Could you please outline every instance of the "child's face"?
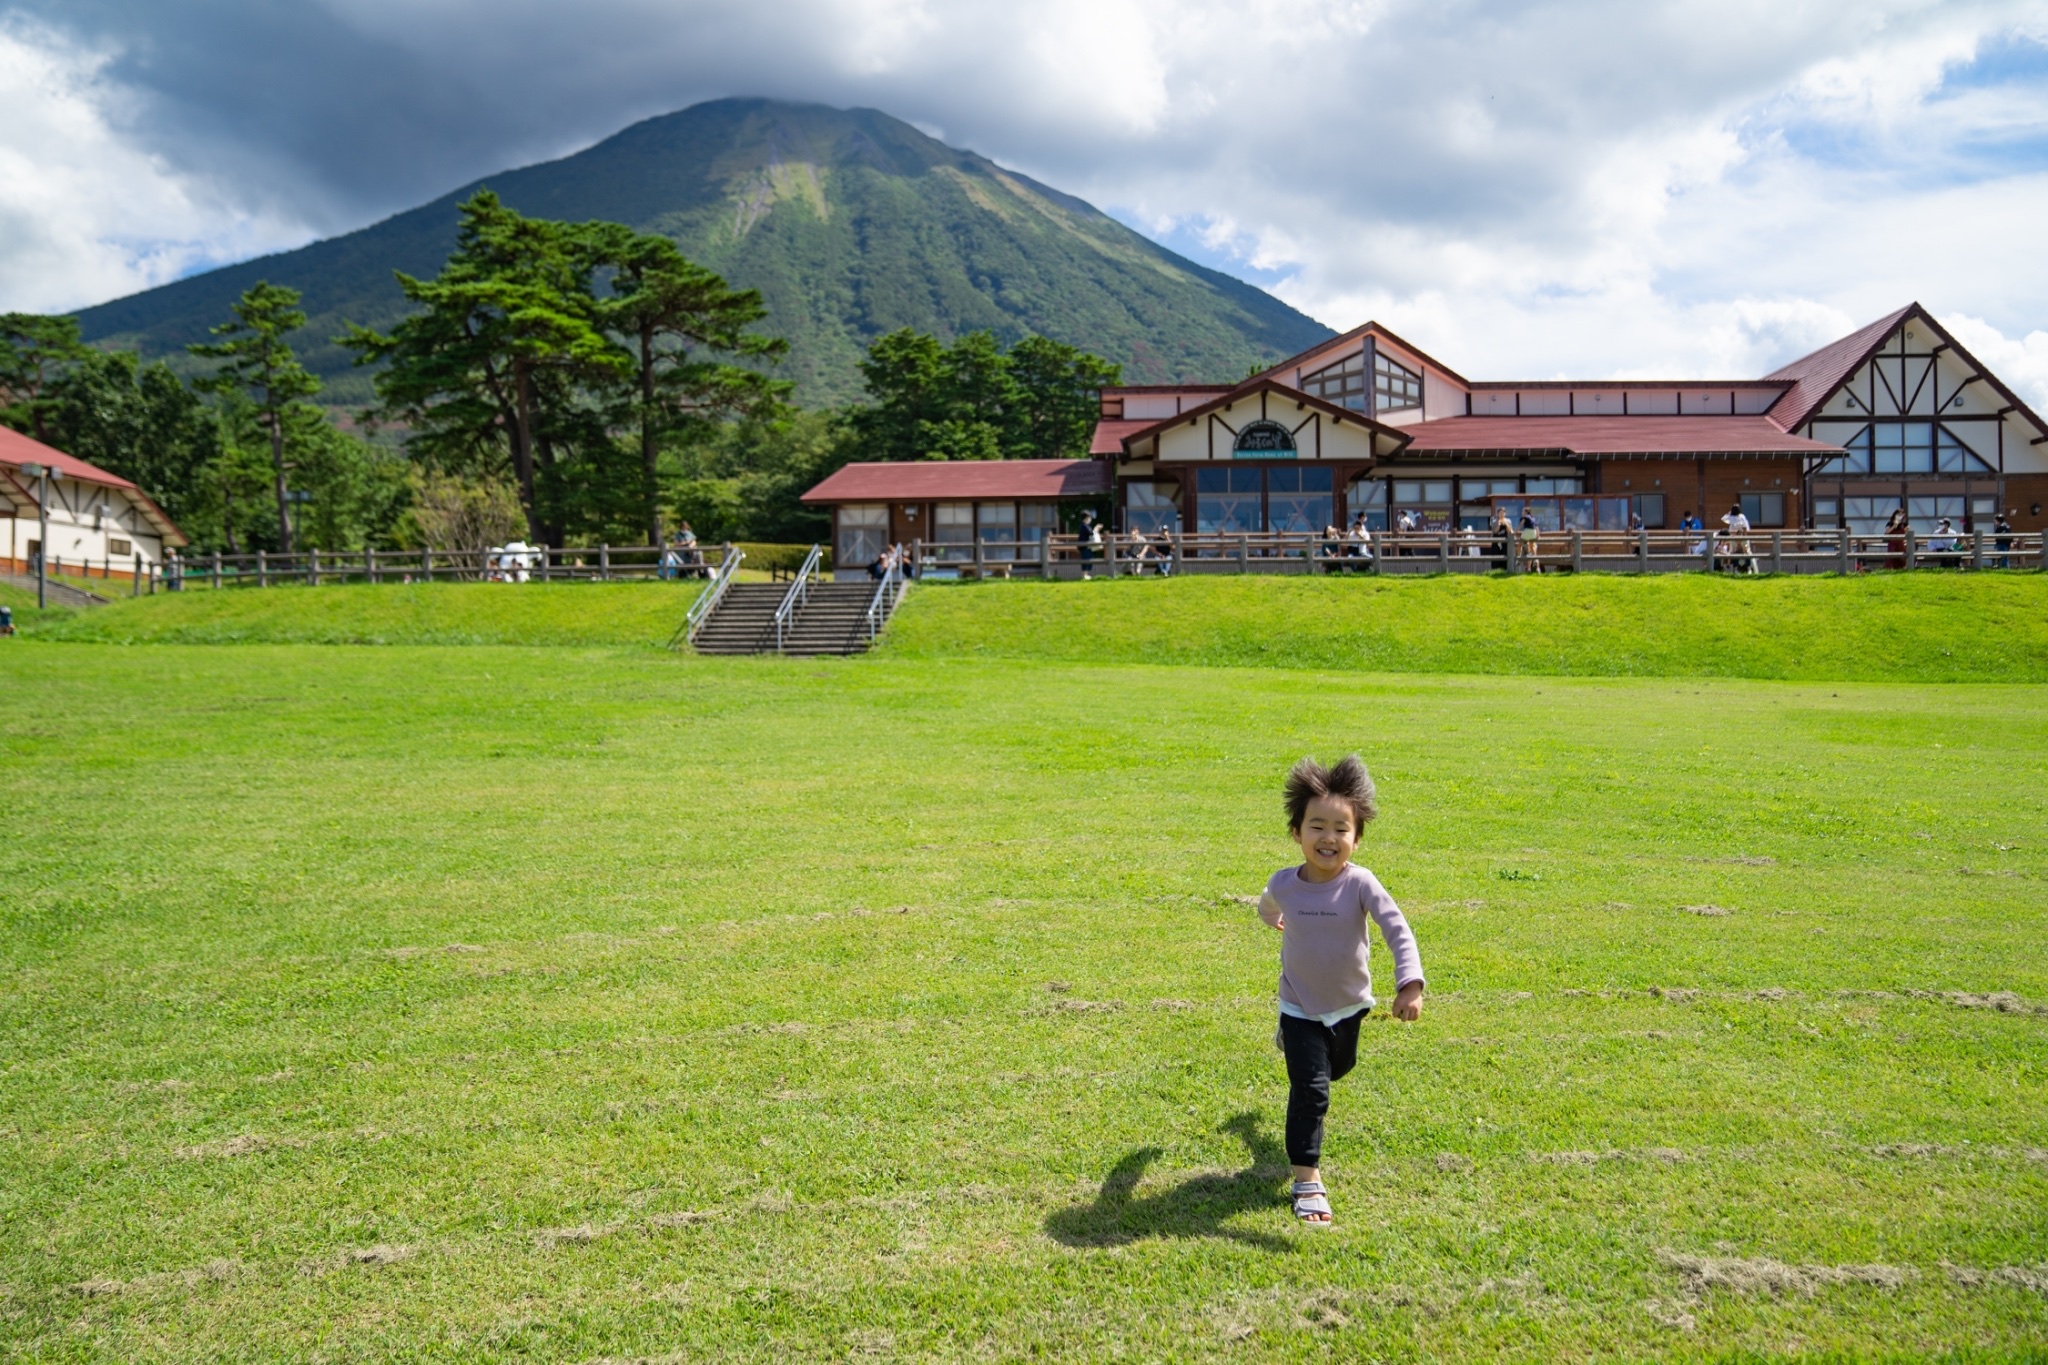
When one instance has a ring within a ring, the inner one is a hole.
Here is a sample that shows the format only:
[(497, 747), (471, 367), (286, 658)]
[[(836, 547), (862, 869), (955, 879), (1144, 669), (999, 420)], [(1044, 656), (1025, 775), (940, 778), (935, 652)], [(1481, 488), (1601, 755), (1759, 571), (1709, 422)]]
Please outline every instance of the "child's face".
[(1332, 798), (1314, 798), (1308, 805), (1300, 827), (1295, 833), (1307, 863), (1326, 876), (1333, 876), (1346, 866), (1355, 852), (1359, 833), (1353, 810), (1349, 802)]

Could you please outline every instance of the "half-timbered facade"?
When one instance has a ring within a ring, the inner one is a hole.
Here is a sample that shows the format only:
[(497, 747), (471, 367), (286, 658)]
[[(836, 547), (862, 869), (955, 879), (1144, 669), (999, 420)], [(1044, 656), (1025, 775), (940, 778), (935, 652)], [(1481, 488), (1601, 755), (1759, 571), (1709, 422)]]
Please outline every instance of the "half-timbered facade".
[[(1102, 463), (1118, 529), (1226, 533), (1319, 531), (1363, 516), (1373, 529), (1483, 527), (1498, 509), (1532, 516), (1544, 529), (1674, 528), (1689, 514), (1710, 525), (1738, 507), (1755, 527), (1876, 529), (1900, 506), (1924, 532), (1946, 517), (1960, 531), (1986, 526), (2003, 510), (2017, 530), (2041, 530), (2048, 493), (2048, 425), (1914, 303), (1760, 379), (1473, 381), (1378, 324), (1365, 324), (1238, 383), (1122, 386), (1103, 389), (1090, 455)], [(908, 502), (888, 489), (915, 469), (920, 498), (932, 503), (968, 497), (944, 491), (948, 479), (967, 485), (987, 477), (962, 466), (868, 466), (859, 486), (870, 503)], [(811, 500), (835, 502), (823, 485)]]
[[(127, 577), (136, 573), (138, 556), (145, 574), (163, 563), (167, 550), (188, 545), (187, 538), (155, 502), (132, 482), (6, 428), (0, 426), (0, 565), (13, 572), (30, 572), (43, 548), (41, 527), (47, 523), (51, 568), (98, 576)], [(53, 469), (56, 475), (47, 482), (21, 472), (24, 465)], [(46, 516), (41, 514), (37, 500), (47, 486), (49, 498)]]

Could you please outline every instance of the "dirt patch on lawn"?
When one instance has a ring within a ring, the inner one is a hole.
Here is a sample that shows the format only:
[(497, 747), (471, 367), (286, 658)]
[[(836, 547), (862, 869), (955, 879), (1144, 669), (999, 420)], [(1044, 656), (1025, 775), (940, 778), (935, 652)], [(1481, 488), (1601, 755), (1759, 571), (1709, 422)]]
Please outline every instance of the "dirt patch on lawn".
[(85, 1297), (101, 1297), (122, 1294), (177, 1289), (191, 1290), (209, 1284), (223, 1283), (235, 1277), (242, 1267), (231, 1259), (216, 1259), (198, 1267), (148, 1274), (126, 1281), (105, 1277), (96, 1277), (72, 1285), (73, 1292)]
[(1982, 1269), (1944, 1264), (1943, 1268), (1956, 1285), (1975, 1288), (1990, 1285), (2004, 1285), (2023, 1289), (2048, 1296), (2048, 1263), (2035, 1266), (2010, 1266)]
[(1728, 908), (1714, 904), (1691, 904), (1679, 906), (1681, 912), (1704, 917), (1725, 917), (1730, 916), (1735, 912)]
[(1826, 1287), (1842, 1285), (1865, 1285), (1886, 1290), (1899, 1289), (1918, 1274), (1913, 1268), (1879, 1264), (1825, 1265), (1791, 1265), (1768, 1258), (1709, 1257), (1665, 1250), (1658, 1253), (1659, 1261), (1679, 1274), (1685, 1293), (1696, 1299), (1715, 1289), (1743, 1296), (1813, 1296)]
[(266, 1137), (261, 1135), (245, 1134), (219, 1141), (178, 1148), (174, 1153), (178, 1158), (190, 1160), (225, 1159), (254, 1155), (274, 1150), (299, 1148), (305, 1144), (297, 1140)]

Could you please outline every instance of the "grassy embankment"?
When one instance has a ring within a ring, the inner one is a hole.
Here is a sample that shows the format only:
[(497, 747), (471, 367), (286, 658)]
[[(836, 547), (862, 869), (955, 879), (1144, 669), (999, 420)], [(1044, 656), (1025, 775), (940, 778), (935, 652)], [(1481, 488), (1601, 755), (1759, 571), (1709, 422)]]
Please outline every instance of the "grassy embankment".
[[(644, 649), (99, 648), (27, 640), (0, 651), (0, 1056), (0, 1357), (67, 1360), (768, 1358), (1744, 1358), (1785, 1352), (2019, 1358), (2048, 1344), (2047, 731), (2043, 688), (1461, 677), (872, 658), (855, 663), (672, 659)], [(1327, 1160), (1339, 1223), (1316, 1233), (1290, 1225), (1278, 1137), (1284, 1082), (1271, 1044), (1274, 941), (1238, 900), (1287, 860), (1276, 786), (1296, 755), (1367, 753), (1385, 801), (1364, 853), (1412, 913), (1431, 977), (1421, 1024), (1371, 1023), (1359, 1072), (1339, 1085)], [(1084, 598), (1086, 612), (1163, 598), (1106, 585)]]
[[(921, 584), (885, 636), (884, 653), (905, 658), (967, 657), (1466, 673), (1954, 681), (2048, 682), (2048, 576), (2023, 573), (1738, 580), (1700, 576), (1338, 580), (1232, 577), (1081, 583)], [(364, 586), (165, 594), (66, 616), (35, 628), (45, 638), (130, 643), (281, 643), (662, 645), (697, 592), (696, 584)]]

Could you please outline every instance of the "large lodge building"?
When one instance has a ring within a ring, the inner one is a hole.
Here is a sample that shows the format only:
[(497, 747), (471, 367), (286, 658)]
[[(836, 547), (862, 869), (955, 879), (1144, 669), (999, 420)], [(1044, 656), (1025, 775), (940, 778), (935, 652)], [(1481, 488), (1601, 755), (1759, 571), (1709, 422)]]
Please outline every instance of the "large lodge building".
[(1118, 530), (1314, 533), (1362, 514), (1373, 529), (1385, 529), (1405, 511), (1425, 530), (1484, 526), (1498, 504), (1549, 529), (1623, 529), (1635, 514), (1647, 528), (1676, 527), (1688, 512), (1713, 525), (1734, 505), (1758, 528), (1843, 528), (1870, 535), (1903, 505), (1917, 529), (1987, 527), (2002, 508), (2018, 530), (2042, 529), (2048, 493), (2048, 425), (1914, 303), (1758, 380), (1474, 382), (1375, 323), (1334, 338), (1237, 384), (1126, 386), (1104, 389), (1089, 460), (850, 464), (804, 496), (833, 509), (836, 564), (848, 569), (870, 562), (888, 543), (919, 541), (942, 558), (976, 541), (1036, 541), (1080, 505), (1109, 503)]

